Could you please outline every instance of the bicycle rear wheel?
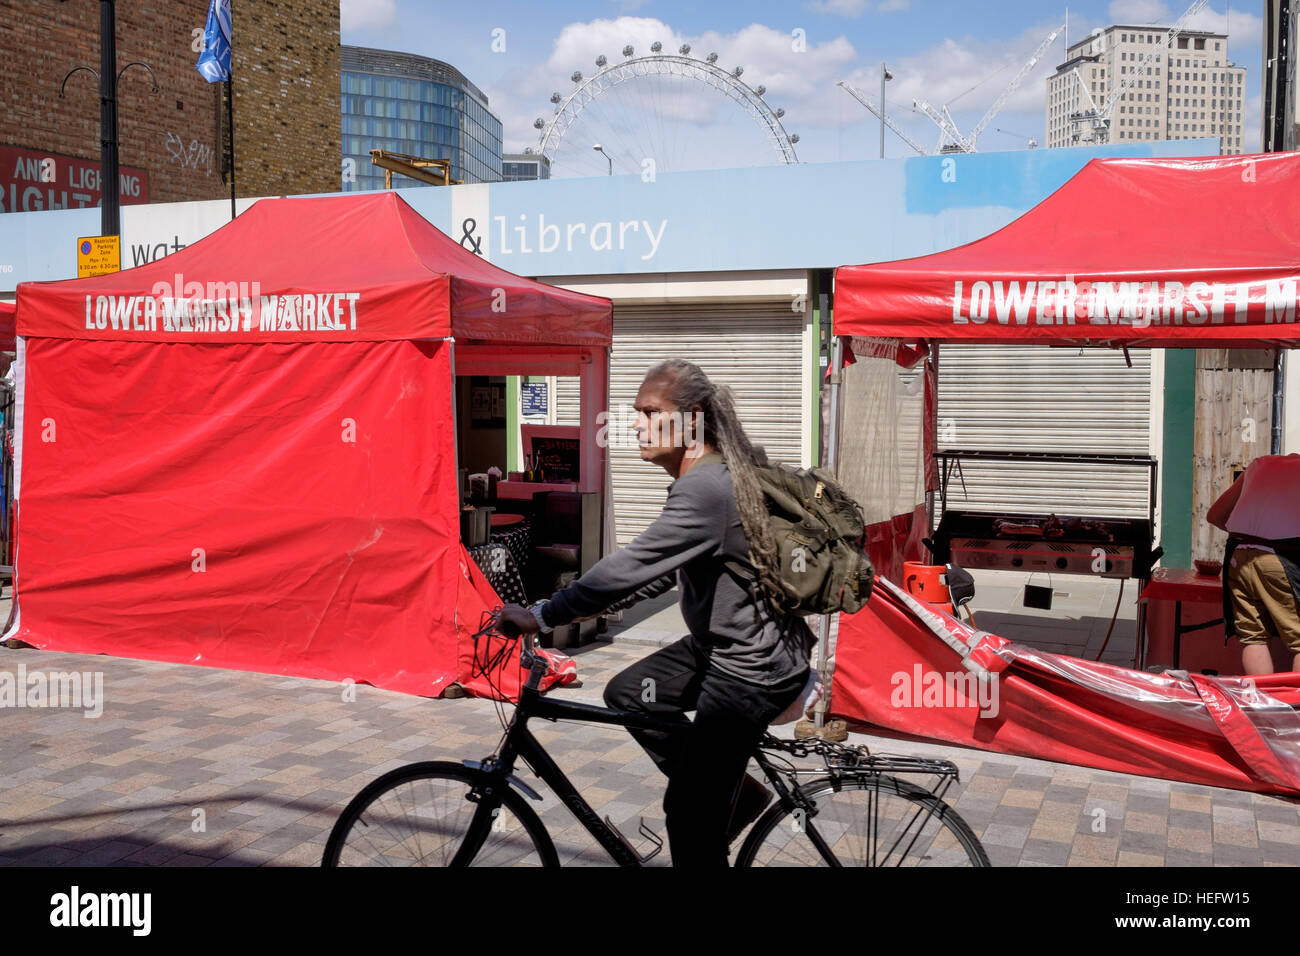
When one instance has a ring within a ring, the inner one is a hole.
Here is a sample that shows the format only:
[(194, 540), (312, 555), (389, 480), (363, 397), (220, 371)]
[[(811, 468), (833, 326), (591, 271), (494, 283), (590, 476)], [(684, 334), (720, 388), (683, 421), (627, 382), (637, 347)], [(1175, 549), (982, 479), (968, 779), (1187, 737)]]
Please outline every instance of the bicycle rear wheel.
[(822, 846), (843, 866), (990, 866), (988, 857), (972, 830), (950, 805), (919, 786), (888, 776), (866, 775), (818, 778), (800, 789), (812, 808), (810, 812), (775, 805), (755, 825), (737, 857), (736, 866), (830, 866), (823, 853)]
[[(541, 821), (522, 796), (500, 779), (452, 762), (423, 762), (395, 769), (372, 782), (351, 801), (330, 832), (321, 866), (559, 866), (554, 846)], [(475, 787), (494, 789), (496, 793), (473, 802), (469, 796)]]

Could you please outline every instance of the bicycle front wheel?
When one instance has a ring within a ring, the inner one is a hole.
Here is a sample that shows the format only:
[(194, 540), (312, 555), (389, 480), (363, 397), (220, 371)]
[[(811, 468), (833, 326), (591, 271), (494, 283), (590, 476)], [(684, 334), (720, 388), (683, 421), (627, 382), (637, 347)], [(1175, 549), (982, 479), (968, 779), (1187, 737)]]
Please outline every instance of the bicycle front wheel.
[(755, 825), (737, 857), (736, 866), (829, 866), (831, 857), (841, 866), (990, 866), (988, 857), (972, 830), (951, 806), (925, 789), (888, 776), (863, 775), (818, 779), (800, 788), (811, 809), (789, 809), (779, 804), (769, 809)]
[(321, 866), (559, 866), (555, 848), (539, 818), (523, 798), (503, 780), (452, 762), (423, 762), (396, 769), (373, 781), (350, 802), (329, 835)]

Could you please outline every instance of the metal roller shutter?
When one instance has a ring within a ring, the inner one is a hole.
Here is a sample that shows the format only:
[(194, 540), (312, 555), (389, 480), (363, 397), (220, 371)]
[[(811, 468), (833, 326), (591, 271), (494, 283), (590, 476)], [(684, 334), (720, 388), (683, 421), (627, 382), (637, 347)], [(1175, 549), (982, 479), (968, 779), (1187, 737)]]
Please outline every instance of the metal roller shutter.
[[(1128, 369), (1121, 352), (1099, 349), (1046, 349), (1041, 347), (944, 345), (939, 356), (939, 448), (1148, 455), (1151, 448), (1151, 355), (1148, 349), (1129, 349), (1134, 366)], [(975, 510), (1141, 517), (1148, 513), (1148, 469), (1138, 467), (1016, 463), (963, 462), (967, 498), (955, 473), (948, 490), (949, 507)]]
[[(641, 461), (636, 445), (631, 406), (647, 369), (668, 358), (684, 358), (700, 366), (714, 381), (733, 388), (739, 415), (752, 441), (765, 447), (771, 460), (801, 463), (801, 420), (807, 375), (802, 363), (801, 338), (805, 316), (791, 311), (788, 299), (770, 303), (615, 306), (611, 375), (611, 421), (628, 414), (627, 427), (611, 437), (610, 455), (618, 544), (626, 544), (660, 514), (671, 478), (659, 468)], [(556, 388), (563, 408), (565, 385)]]
[(561, 376), (555, 378), (555, 421), (557, 425), (578, 425), (580, 421), (580, 379), (576, 376)]

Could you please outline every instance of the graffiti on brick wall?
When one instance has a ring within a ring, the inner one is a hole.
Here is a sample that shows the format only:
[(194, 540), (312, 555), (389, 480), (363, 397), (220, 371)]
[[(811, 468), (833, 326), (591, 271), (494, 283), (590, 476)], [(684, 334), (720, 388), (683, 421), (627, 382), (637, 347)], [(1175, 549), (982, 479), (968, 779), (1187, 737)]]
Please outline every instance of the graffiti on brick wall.
[(183, 138), (173, 132), (167, 132), (166, 147), (170, 162), (185, 169), (202, 169), (212, 173), (212, 163), (214, 152), (211, 147), (197, 139), (192, 139), (187, 147)]

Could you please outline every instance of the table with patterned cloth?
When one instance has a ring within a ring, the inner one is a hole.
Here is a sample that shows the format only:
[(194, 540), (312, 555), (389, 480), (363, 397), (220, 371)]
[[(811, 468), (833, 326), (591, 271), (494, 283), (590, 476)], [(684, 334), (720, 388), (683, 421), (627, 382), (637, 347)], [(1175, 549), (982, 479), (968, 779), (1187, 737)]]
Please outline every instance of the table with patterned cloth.
[(521, 573), (526, 570), (530, 562), (532, 545), (531, 536), (531, 524), (526, 519), (520, 523), (509, 526), (491, 529), (490, 536), (490, 543), (504, 545), (509, 551), (518, 569)]
[(469, 553), (499, 597), (504, 603), (526, 604), (526, 596), (523, 583), (516, 563), (509, 548), (503, 543), (494, 542), (488, 544), (467, 549)]

